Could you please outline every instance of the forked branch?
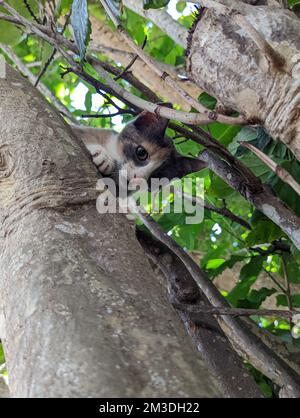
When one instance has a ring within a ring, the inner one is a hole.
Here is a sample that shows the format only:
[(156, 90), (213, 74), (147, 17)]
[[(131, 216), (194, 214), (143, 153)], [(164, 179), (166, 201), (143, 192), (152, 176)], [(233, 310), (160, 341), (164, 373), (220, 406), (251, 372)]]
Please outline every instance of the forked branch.
[[(253, 360), (257, 367), (266, 375), (277, 384), (285, 389), (291, 397), (300, 397), (300, 387), (298, 377), (293, 370), (288, 367), (286, 363), (261, 342), (258, 338), (246, 329), (242, 322), (237, 318), (231, 316), (221, 315), (216, 317), (219, 324), (227, 336), (243, 357), (249, 361)], [(229, 308), (228, 303), (202, 270), (178, 244), (169, 237), (151, 217), (150, 215), (144, 213), (131, 198), (129, 205), (130, 211), (138, 216), (138, 217), (149, 230), (153, 236), (169, 248), (183, 263), (196, 283), (212, 305), (217, 308)]]

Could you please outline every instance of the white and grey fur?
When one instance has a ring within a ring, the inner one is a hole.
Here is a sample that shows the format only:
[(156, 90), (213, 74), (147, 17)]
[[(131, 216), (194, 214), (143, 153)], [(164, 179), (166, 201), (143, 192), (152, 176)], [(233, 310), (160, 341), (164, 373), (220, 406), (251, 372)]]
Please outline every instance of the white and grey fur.
[(189, 173), (201, 170), (205, 165), (197, 160), (181, 156), (176, 150), (171, 140), (165, 136), (168, 120), (148, 112), (144, 111), (132, 121), (126, 125), (120, 133), (111, 130), (86, 127), (73, 127), (74, 131), (81, 139), (87, 148), (92, 157), (94, 163), (102, 175), (113, 177), (118, 182), (120, 172), (126, 170), (127, 174), (127, 181), (137, 178), (145, 178), (148, 182), (152, 178), (166, 178), (171, 179), (177, 177), (181, 177)]

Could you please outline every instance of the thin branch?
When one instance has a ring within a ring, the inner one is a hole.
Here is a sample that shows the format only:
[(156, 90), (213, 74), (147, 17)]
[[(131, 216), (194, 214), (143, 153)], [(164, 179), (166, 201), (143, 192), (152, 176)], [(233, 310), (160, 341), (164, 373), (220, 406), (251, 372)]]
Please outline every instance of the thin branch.
[(231, 17), (234, 22), (242, 29), (247, 33), (264, 55), (267, 59), (274, 69), (282, 70), (286, 63), (285, 59), (276, 51), (273, 48), (266, 40), (259, 31), (257, 31), (251, 23), (238, 11), (233, 8), (228, 7), (214, 0), (200, 0), (202, 1), (189, 0), (191, 4), (192, 2), (200, 6), (213, 9), (219, 13)]
[(202, 307), (198, 305), (187, 304), (174, 302), (173, 304), (175, 308), (181, 309), (185, 311), (196, 313), (200, 313), (212, 315), (227, 315), (235, 317), (246, 316), (266, 316), (279, 317), (287, 319), (291, 319), (295, 315), (299, 314), (300, 312), (292, 309), (287, 310), (263, 309), (254, 309), (232, 308), (207, 307)]
[[(253, 378), (245, 367), (244, 361), (240, 358), (225, 335), (220, 328), (214, 316), (203, 313), (197, 314), (180, 309), (175, 307), (184, 327), (194, 343), (195, 347), (208, 367), (217, 378), (225, 397), (232, 398), (240, 397), (245, 398), (255, 398), (262, 396)], [(155, 267), (159, 269), (165, 278), (168, 289), (168, 298), (171, 303), (175, 300), (180, 303), (196, 304), (202, 307), (210, 305), (206, 298), (199, 290), (183, 263), (164, 245), (140, 229), (136, 229), (137, 237), (146, 254)], [(235, 382), (239, 382), (238, 388)], [(231, 379), (227, 379), (230, 374)]]
[[(50, 56), (46, 62), (44, 66), (40, 72), (34, 85), (36, 87), (43, 76), (46, 72), (48, 68), (53, 60), (56, 54), (57, 50), (58, 49), (54, 48)], [(67, 16), (63, 27), (61, 33), (63, 35), (69, 23), (71, 12), (67, 15)]]
[[(119, 75), (114, 78), (115, 82), (116, 81), (121, 78), (122, 78), (122, 76), (128, 72), (128, 71), (134, 64), (138, 58), (139, 56), (136, 54), (131, 60), (129, 64), (123, 69)], [(145, 36), (145, 38), (141, 47), (142, 51), (143, 50), (146, 44), (147, 40), (147, 36)]]
[[(144, 84), (130, 72), (127, 72), (122, 74), (121, 78), (126, 81), (138, 90), (145, 96), (148, 101), (155, 103), (160, 101), (160, 98), (149, 88)], [(119, 74), (123, 72), (119, 68), (112, 65), (106, 62), (101, 61), (93, 56), (88, 56), (87, 59), (90, 64), (97, 70), (99, 66), (106, 70), (108, 72), (116, 76), (121, 75)]]
[(300, 249), (300, 219), (273, 193), (265, 186), (261, 183), (257, 182), (258, 178), (254, 177), (255, 182), (244, 173), (240, 173), (240, 169), (219, 158), (213, 152), (206, 150), (200, 154), (198, 158), (207, 164), (209, 168), (221, 178), (230, 186), (241, 194), (246, 199), (275, 223), (286, 233), (298, 249)]
[(204, 201), (203, 199), (194, 197), (183, 192), (183, 196), (194, 204), (196, 204), (203, 207), (208, 210), (219, 214), (230, 219), (230, 220), (239, 224), (245, 228), (249, 230), (251, 230), (252, 229), (249, 223), (245, 221), (245, 220), (234, 214), (228, 209), (226, 207), (220, 208), (214, 206)]
[(292, 310), (293, 308), (292, 298), (290, 284), (288, 274), (287, 264), (286, 259), (283, 254), (282, 258), (283, 276), (284, 276), (285, 284), (285, 296), (286, 294), (289, 309)]
[(159, 63), (156, 62), (139, 47), (132, 39), (127, 33), (125, 29), (121, 24), (118, 18), (114, 15), (109, 6), (106, 0), (100, 0), (107, 13), (116, 27), (118, 31), (125, 41), (130, 47), (151, 69), (182, 97), (193, 107), (197, 110), (211, 122), (217, 121), (223, 123), (238, 125), (242, 125), (248, 123), (244, 117), (231, 117), (219, 114), (216, 112), (208, 109), (196, 100), (191, 96), (183, 89), (179, 85), (165, 70), (160, 67)]
[[(250, 333), (238, 319), (231, 316), (222, 315), (216, 317), (221, 327), (231, 341), (236, 346), (246, 359), (255, 357), (256, 363), (260, 370), (277, 384), (285, 387), (291, 397), (300, 397), (300, 389), (299, 380), (294, 371), (287, 366), (285, 362), (281, 359), (260, 341), (257, 337)], [(143, 213), (136, 205), (134, 201), (130, 199), (129, 204), (130, 211), (136, 215), (150, 231), (153, 236), (169, 248), (183, 263), (201, 290), (213, 306), (219, 308), (229, 308), (228, 303), (201, 269), (179, 245), (169, 237), (149, 215)]]
[(284, 293), (285, 293), (285, 289), (278, 281), (267, 269), (263, 268), (263, 269), (265, 272), (277, 287)]
[(136, 113), (133, 111), (129, 109), (119, 109), (118, 111), (114, 113), (104, 114), (82, 114), (81, 117), (84, 118), (109, 118), (120, 115), (127, 114), (135, 115)]
[(41, 22), (39, 18), (37, 18), (37, 17), (33, 11), (30, 4), (29, 4), (28, 0), (23, 0), (23, 2), (26, 8), (32, 17), (36, 22), (36, 23), (41, 24)]
[[(175, 110), (158, 104), (152, 103), (134, 95), (126, 90), (119, 84), (113, 80), (107, 72), (99, 65), (97, 69), (98, 74), (109, 86), (109, 87), (102, 84), (102, 89), (106, 90), (110, 89), (117, 97), (121, 97), (127, 104), (130, 103), (138, 109), (143, 109), (162, 117), (169, 119), (175, 119), (192, 125), (195, 124), (205, 124), (212, 123), (212, 120), (207, 118), (199, 113), (189, 113)], [(69, 68), (69, 72), (73, 72), (90, 83), (95, 89), (98, 84), (99, 86), (99, 81), (85, 73), (83, 69), (79, 65), (75, 65), (70, 56), (64, 52), (63, 53), (64, 57), (69, 61), (73, 68)]]
[(50, 56), (47, 60), (39, 74), (35, 82), (34, 87), (37, 87), (38, 84), (52, 62), (54, 58), (57, 51), (55, 48), (54, 48)]
[[(119, 98), (121, 97), (127, 104), (130, 103), (138, 109), (143, 109), (168, 119), (173, 119), (193, 125), (204, 125), (215, 122), (211, 118), (200, 113), (191, 113), (179, 111), (155, 104), (147, 101), (134, 95), (126, 90), (111, 78), (101, 65), (100, 60), (97, 71), (100, 77), (104, 79), (108, 86), (106, 86), (102, 83), (102, 90), (110, 91)], [(74, 45), (59, 34), (53, 32), (46, 27), (29, 22), (8, 5), (2, 0), (0, 2), (13, 16), (14, 22), (23, 25), (37, 35), (45, 40), (50, 44), (56, 47), (67, 61), (72, 67), (73, 72), (85, 79), (88, 78), (91, 85), (98, 84), (96, 79), (86, 74), (78, 63), (74, 60), (72, 56), (63, 49), (61, 45), (67, 46), (72, 52), (78, 53), (77, 49)], [(11, 21), (11, 19), (6, 17), (9, 15), (0, 13), (0, 19)]]
[(253, 152), (260, 160), (270, 168), (273, 172), (277, 174), (280, 179), (291, 187), (292, 187), (295, 192), (299, 195), (300, 195), (300, 185), (287, 170), (280, 166), (275, 162), (268, 156), (251, 144), (243, 141), (244, 142), (240, 142), (241, 145), (246, 148)]
[(125, 6), (146, 19), (149, 19), (158, 27), (172, 39), (186, 50), (187, 44), (188, 29), (183, 26), (176, 20), (172, 18), (170, 14), (169, 15), (165, 9), (151, 9), (145, 10), (143, 7), (143, 0), (123, 0), (123, 3)]

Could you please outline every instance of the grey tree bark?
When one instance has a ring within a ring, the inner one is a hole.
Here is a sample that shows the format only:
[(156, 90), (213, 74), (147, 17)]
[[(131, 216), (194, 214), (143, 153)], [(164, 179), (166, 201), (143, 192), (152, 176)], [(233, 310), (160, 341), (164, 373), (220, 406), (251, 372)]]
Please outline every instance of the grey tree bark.
[(98, 215), (95, 205), (97, 173), (83, 147), (59, 115), (28, 82), (8, 66), (6, 78), (0, 80), (0, 258), (0, 273), (1, 329), (9, 374), (11, 395), (19, 397), (88, 397), (191, 396), (204, 397), (221, 396), (216, 384), (192, 347), (191, 342), (184, 333), (175, 314), (167, 304), (162, 285), (158, 283), (126, 219), (120, 215)]
[[(300, 42), (299, 38), (300, 26), (300, 19), (290, 11), (276, 7), (260, 6), (254, 6), (235, 0), (222, 0), (216, 5), (216, 9), (210, 8), (205, 10), (199, 17), (192, 30), (188, 41), (187, 60), (187, 70), (193, 81), (205, 90), (216, 97), (226, 106), (242, 113), (250, 120), (263, 124), (273, 138), (279, 139), (289, 147), (298, 159), (300, 159), (300, 97), (299, 70)], [(270, 62), (265, 51), (258, 47), (253, 39), (234, 19), (234, 13), (224, 14), (217, 7), (219, 3), (223, 4), (240, 13), (262, 36), (283, 60), (284, 66), (276, 66), (274, 62)]]

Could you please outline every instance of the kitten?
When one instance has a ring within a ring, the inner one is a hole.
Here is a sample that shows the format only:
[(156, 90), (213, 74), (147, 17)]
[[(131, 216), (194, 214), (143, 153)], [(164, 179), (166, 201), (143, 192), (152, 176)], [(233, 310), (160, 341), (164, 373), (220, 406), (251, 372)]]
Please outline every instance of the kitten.
[(92, 156), (94, 162), (101, 174), (112, 177), (117, 183), (118, 181), (120, 172), (126, 170), (128, 182), (134, 179), (138, 179), (142, 178), (150, 182), (151, 178), (166, 178), (170, 180), (176, 177), (180, 178), (189, 173), (203, 169), (205, 164), (197, 160), (181, 156), (176, 150), (171, 139), (166, 137), (165, 133), (169, 120), (146, 111), (143, 111), (132, 121), (126, 125), (122, 131), (118, 133), (113, 130), (74, 126), (73, 130), (81, 139)]

